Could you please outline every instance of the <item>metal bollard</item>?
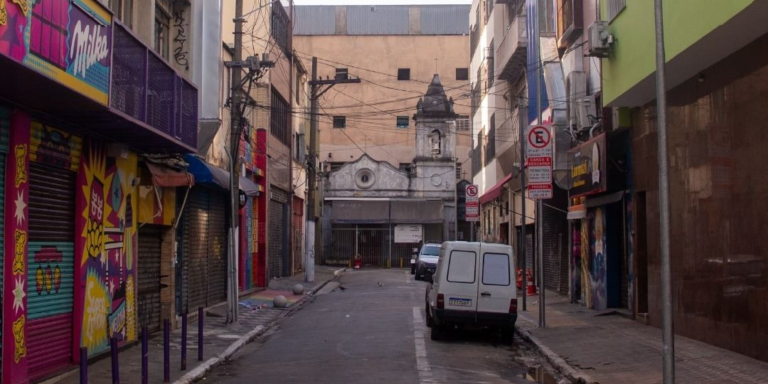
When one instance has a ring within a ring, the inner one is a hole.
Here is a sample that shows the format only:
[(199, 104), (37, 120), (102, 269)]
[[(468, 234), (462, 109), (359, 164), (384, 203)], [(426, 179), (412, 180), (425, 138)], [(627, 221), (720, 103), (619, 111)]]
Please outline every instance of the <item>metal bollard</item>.
[(182, 371), (186, 370), (187, 366), (187, 334), (188, 316), (186, 312), (182, 315), (182, 329), (181, 352), (181, 369)]
[(204, 319), (204, 314), (203, 307), (199, 307), (198, 310), (198, 361), (203, 361), (203, 341)]
[(142, 327), (142, 384), (148, 384), (148, 329), (146, 325)]
[(164, 319), (164, 376), (163, 383), (169, 383), (170, 381), (170, 324), (168, 319)]
[(118, 352), (117, 339), (113, 336), (110, 340), (111, 357), (112, 369), (112, 384), (119, 384), (120, 382), (119, 375), (119, 371)]
[(81, 346), (80, 351), (80, 384), (88, 384), (88, 355), (87, 348)]

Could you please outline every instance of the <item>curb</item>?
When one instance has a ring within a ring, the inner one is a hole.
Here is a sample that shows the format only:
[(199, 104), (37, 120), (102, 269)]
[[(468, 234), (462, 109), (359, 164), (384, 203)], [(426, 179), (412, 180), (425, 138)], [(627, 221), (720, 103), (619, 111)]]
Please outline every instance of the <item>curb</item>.
[(570, 380), (571, 382), (581, 384), (600, 384), (589, 376), (577, 370), (570, 365), (561, 357), (544, 344), (541, 340), (534, 336), (520, 325), (516, 324), (515, 326), (516, 332), (522, 339), (531, 344), (538, 350), (539, 354), (545, 357), (546, 361), (551, 365), (561, 374)]
[[(200, 365), (190, 371), (174, 382), (174, 384), (191, 384), (203, 378), (212, 370), (219, 365), (228, 360), (236, 353), (246, 345), (259, 337), (275, 326), (278, 322), (290, 314), (300, 309), (309, 301), (310, 295), (305, 295), (300, 301), (293, 305), (286, 311), (266, 326), (260, 325), (255, 328), (242, 337), (233, 342), (228, 348), (214, 357), (210, 358)], [(331, 281), (340, 276), (347, 268), (344, 268), (334, 271), (334, 277), (320, 284), (309, 293), (313, 295)]]

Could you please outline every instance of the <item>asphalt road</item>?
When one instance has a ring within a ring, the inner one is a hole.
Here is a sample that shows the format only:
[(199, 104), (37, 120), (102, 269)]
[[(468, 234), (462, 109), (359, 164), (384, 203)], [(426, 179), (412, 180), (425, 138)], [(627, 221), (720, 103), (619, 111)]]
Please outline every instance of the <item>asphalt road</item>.
[(500, 336), (478, 331), (455, 331), (447, 341), (435, 342), (430, 340), (429, 331), (424, 322), (424, 307), (425, 283), (413, 280), (412, 276), (402, 270), (364, 270), (346, 272), (340, 280), (342, 289), (318, 296), (259, 340), (246, 346), (228, 362), (212, 371), (205, 379), (206, 383), (423, 383), (532, 383), (524, 378), (527, 368), (516, 362), (529, 353), (526, 348), (515, 345), (502, 345)]

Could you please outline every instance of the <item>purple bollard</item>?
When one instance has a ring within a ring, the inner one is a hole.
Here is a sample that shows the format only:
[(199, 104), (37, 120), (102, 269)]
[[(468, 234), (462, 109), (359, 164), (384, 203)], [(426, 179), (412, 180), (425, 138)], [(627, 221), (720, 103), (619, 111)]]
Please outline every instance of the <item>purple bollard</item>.
[(170, 383), (170, 361), (169, 363), (170, 357), (170, 324), (168, 319), (164, 319), (164, 379), (163, 383)]
[(187, 366), (187, 331), (188, 317), (186, 313), (182, 317), (182, 329), (181, 352), (181, 369), (182, 371), (186, 370)]
[(87, 348), (81, 346), (80, 351), (80, 384), (88, 384), (88, 355)]
[(118, 350), (118, 345), (117, 339), (113, 336), (110, 340), (111, 357), (112, 369), (112, 384), (120, 384), (119, 373)]
[(198, 361), (203, 361), (203, 340), (204, 318), (204, 314), (203, 307), (199, 307), (198, 310)]
[(142, 329), (142, 384), (148, 384), (148, 330), (146, 326), (143, 326)]

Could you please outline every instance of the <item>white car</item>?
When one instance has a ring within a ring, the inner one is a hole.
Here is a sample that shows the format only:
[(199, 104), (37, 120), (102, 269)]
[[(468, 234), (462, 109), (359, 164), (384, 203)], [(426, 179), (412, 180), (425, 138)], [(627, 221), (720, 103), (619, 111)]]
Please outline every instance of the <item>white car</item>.
[(514, 325), (517, 319), (517, 290), (514, 278), (516, 262), (511, 246), (499, 244), (460, 242), (443, 242), (437, 269), (433, 276), (433, 282), (427, 286), (426, 299), (426, 325), (431, 328), (431, 340), (438, 340), (442, 338), (445, 330), (458, 325), (475, 325), (500, 330), (506, 342), (511, 342), (514, 334)]

